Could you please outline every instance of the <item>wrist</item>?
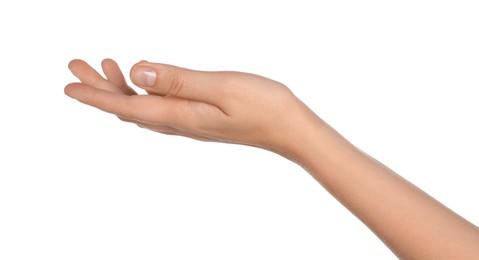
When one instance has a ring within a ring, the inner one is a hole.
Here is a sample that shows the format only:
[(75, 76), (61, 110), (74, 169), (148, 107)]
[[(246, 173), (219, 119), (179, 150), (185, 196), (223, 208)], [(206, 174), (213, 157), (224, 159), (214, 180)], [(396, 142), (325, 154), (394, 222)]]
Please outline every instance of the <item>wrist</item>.
[(288, 137), (288, 141), (283, 153), (281, 155), (303, 167), (307, 171), (317, 179), (321, 173), (337, 167), (345, 161), (354, 162), (363, 154), (334, 129), (312, 111), (308, 107), (304, 105), (300, 114), (301, 116), (296, 118), (296, 123), (294, 129)]
[(268, 149), (300, 165), (305, 168), (307, 168), (306, 164), (311, 154), (316, 152), (317, 146), (320, 146), (326, 132), (330, 131), (330, 127), (308, 107), (298, 99), (293, 104), (289, 106), (289, 113), (282, 119), (287, 122), (288, 127), (280, 131), (279, 136), (275, 138), (273, 149)]

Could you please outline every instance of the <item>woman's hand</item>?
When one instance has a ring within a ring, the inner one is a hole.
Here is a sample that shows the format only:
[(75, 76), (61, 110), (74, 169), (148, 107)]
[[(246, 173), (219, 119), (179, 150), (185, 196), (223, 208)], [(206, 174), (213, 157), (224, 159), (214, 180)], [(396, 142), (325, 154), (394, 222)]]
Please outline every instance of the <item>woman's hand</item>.
[(234, 72), (199, 72), (162, 64), (141, 62), (132, 67), (131, 76), (133, 83), (147, 91), (149, 95), (137, 95), (126, 83), (115, 61), (105, 60), (102, 65), (107, 79), (105, 79), (83, 61), (75, 60), (70, 63), (70, 68), (82, 83), (70, 83), (65, 90), (66, 94), (85, 103), (116, 115), (124, 120), (161, 133), (181, 135), (201, 140), (240, 143), (269, 149), (297, 162), (310, 172), (325, 188), (373, 231), (399, 258), (410, 259), (479, 259), (479, 228), (462, 218), (386, 167), (356, 148), (314, 114), (282, 84), (256, 75)]
[(147, 91), (148, 95), (139, 95), (127, 85), (123, 75), (118, 66), (113, 60), (107, 59), (101, 63), (106, 79), (82, 60), (73, 60), (69, 65), (70, 70), (82, 82), (68, 84), (64, 90), (67, 95), (84, 103), (116, 115), (123, 121), (134, 123), (141, 127), (166, 134), (179, 135), (205, 141), (214, 141), (244, 144), (269, 149), (286, 157), (298, 134), (299, 124), (305, 124), (307, 115), (314, 115), (302, 102), (297, 99), (287, 87), (280, 83), (257, 75), (235, 72), (207, 72), (190, 70), (173, 66), (143, 61), (133, 66), (131, 73), (131, 79), (134, 84)]

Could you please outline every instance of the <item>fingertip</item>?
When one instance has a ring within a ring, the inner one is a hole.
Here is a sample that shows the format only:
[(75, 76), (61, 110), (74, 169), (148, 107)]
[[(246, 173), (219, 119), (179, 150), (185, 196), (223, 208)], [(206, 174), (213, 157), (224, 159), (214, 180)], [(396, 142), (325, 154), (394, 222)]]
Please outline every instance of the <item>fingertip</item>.
[(138, 66), (149, 64), (153, 64), (145, 60), (140, 60), (139, 62), (135, 63), (132, 67), (130, 71), (130, 76), (131, 74), (131, 72)]
[(103, 66), (110, 64), (117, 64), (113, 59), (109, 58), (105, 58), (101, 63), (102, 67)]
[(107, 59), (103, 59), (101, 63), (101, 66), (104, 73), (107, 74), (107, 71), (110, 71), (112, 67), (113, 68), (118, 67), (117, 63), (113, 60), (109, 58), (105, 58)]
[(64, 89), (64, 93), (71, 98), (76, 99), (78, 99), (78, 96), (81, 86), (84, 84), (80, 83), (71, 83), (67, 85), (66, 86)]
[(65, 86), (64, 90), (64, 94), (72, 98), (71, 90), (72, 86), (71, 85), (73, 84), (69, 84)]
[(70, 61), (68, 65), (68, 67), (71, 71), (72, 70), (81, 63), (84, 63), (84, 61), (80, 59), (74, 59)]
[(130, 77), (133, 83), (138, 86), (142, 88), (151, 88), (155, 86), (156, 84), (157, 73), (155, 69), (151, 66), (149, 66), (146, 64), (141, 64), (139, 65), (134, 67), (130, 72)]

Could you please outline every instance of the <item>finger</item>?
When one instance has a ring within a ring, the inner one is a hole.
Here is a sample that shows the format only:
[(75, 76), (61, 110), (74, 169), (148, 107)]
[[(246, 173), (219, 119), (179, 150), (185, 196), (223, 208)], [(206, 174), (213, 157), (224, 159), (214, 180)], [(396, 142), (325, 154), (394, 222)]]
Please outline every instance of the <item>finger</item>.
[(76, 59), (71, 61), (68, 66), (72, 73), (83, 83), (93, 86), (100, 81), (106, 81), (99, 73), (88, 64), (85, 61)]
[(124, 94), (129, 95), (135, 95), (137, 94), (133, 89), (128, 86), (122, 72), (121, 71), (118, 65), (114, 60), (110, 59), (106, 59), (102, 61), (102, 69), (104, 73), (107, 78), (107, 80), (120, 89)]
[(68, 66), (71, 71), (81, 82), (94, 87), (100, 89), (116, 93), (123, 93), (120, 89), (113, 84), (109, 82), (99, 74), (99, 73), (83, 60), (72, 60)]
[(81, 102), (109, 113), (115, 114), (120, 117), (145, 122), (154, 122), (159, 118), (155, 116), (155, 118), (151, 112), (154, 108), (158, 106), (153, 102), (152, 98), (159, 98), (161, 97), (149, 96), (140, 96), (136, 95), (132, 96), (128, 96), (123, 94), (110, 92), (102, 89), (98, 89), (89, 85), (81, 83), (71, 83), (65, 87), (65, 94)]
[(227, 117), (220, 109), (211, 105), (172, 97), (168, 98), (151, 95), (137, 95), (129, 96), (103, 90), (81, 83), (72, 83), (66, 86), (65, 91), (67, 95), (78, 100), (83, 103), (90, 105), (102, 110), (116, 115), (120, 117), (148, 124), (172, 126), (176, 128), (183, 129), (193, 130), (201, 133), (218, 126), (222, 120)]
[(165, 96), (175, 96), (192, 100), (201, 101), (219, 106), (223, 105), (224, 100), (222, 97), (227, 91), (225, 82), (227, 81), (226, 73), (216, 72), (206, 72), (190, 70), (169, 65), (154, 63), (143, 61), (133, 66), (130, 76), (134, 84), (150, 92)]

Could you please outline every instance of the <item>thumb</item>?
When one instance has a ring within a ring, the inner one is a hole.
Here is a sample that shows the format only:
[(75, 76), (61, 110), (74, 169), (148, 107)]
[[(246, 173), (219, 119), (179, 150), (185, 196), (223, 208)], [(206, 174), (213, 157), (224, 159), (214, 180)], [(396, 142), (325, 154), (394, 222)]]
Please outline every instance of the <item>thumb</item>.
[(164, 96), (176, 96), (182, 98), (214, 104), (220, 105), (222, 99), (221, 96), (225, 91), (223, 83), (225, 77), (222, 73), (216, 72), (205, 72), (186, 69), (170, 65), (142, 61), (133, 66), (130, 75), (132, 82), (139, 87), (147, 91)]

